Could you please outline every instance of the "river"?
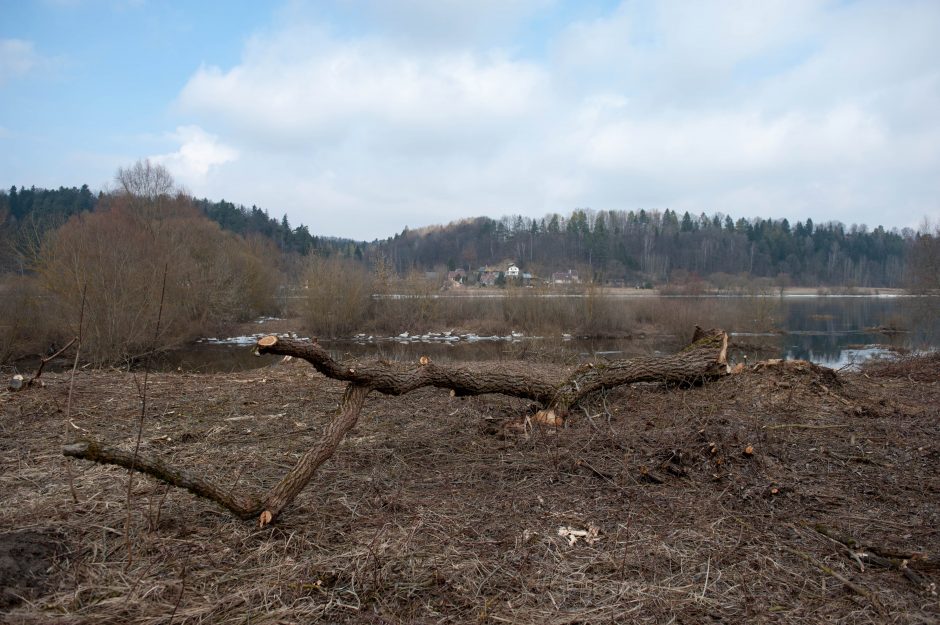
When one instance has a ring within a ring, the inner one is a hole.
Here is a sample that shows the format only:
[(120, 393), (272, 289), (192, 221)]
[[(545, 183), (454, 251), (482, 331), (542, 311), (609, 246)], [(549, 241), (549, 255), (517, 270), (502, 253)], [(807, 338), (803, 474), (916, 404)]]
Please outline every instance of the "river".
[[(804, 359), (837, 369), (862, 362), (868, 358), (934, 350), (940, 347), (940, 298), (901, 296), (826, 296), (806, 295), (789, 297), (657, 297), (663, 310), (682, 309), (689, 318), (729, 329), (732, 335), (731, 358), (736, 361), (778, 357)], [(644, 354), (669, 353), (681, 347), (687, 338), (681, 331), (642, 332), (630, 338), (592, 338), (572, 336), (527, 336), (520, 333), (492, 337), (450, 333), (385, 337), (360, 336), (346, 340), (320, 341), (337, 358), (385, 359), (409, 362), (425, 355), (439, 362), (449, 362), (535, 358), (564, 362), (601, 358), (615, 359)], [(250, 369), (270, 364), (275, 358), (254, 356), (251, 352), (252, 336), (209, 339), (162, 356), (159, 369), (213, 372)], [(257, 324), (257, 335), (265, 334), (264, 323)]]

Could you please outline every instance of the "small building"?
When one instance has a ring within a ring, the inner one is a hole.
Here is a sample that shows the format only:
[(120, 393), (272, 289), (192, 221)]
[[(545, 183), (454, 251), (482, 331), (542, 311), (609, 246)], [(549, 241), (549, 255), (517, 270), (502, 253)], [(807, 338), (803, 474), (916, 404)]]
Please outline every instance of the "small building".
[(520, 277), (520, 270), (518, 266), (511, 264), (505, 272), (505, 277), (508, 279), (516, 279)]
[(581, 283), (577, 271), (570, 269), (566, 271), (552, 273), (551, 284), (572, 284)]
[(485, 271), (480, 274), (478, 280), (479, 285), (488, 287), (495, 286), (499, 276), (498, 272), (490, 271)]

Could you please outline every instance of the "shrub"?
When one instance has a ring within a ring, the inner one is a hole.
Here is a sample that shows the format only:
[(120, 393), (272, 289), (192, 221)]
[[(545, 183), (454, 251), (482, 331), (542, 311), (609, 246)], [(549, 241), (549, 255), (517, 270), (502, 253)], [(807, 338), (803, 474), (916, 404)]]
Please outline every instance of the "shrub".
[(337, 257), (324, 258), (313, 256), (309, 260), (304, 273), (303, 285), (302, 316), (305, 328), (320, 336), (332, 338), (346, 336), (362, 328), (370, 313), (371, 303), (371, 279), (361, 264)]
[[(114, 362), (132, 358), (152, 349), (167, 349), (229, 324), (274, 309), (274, 293), (278, 282), (271, 261), (255, 254), (242, 238), (222, 231), (218, 225), (199, 214), (188, 197), (159, 198), (159, 211), (153, 200), (117, 195), (103, 199), (96, 211), (75, 216), (61, 228), (46, 235), (34, 264), (38, 281), (51, 297), (48, 305), (59, 325), (76, 334), (83, 290), (87, 288), (83, 351), (94, 363)], [(165, 271), (166, 289), (159, 334), (154, 337)]]

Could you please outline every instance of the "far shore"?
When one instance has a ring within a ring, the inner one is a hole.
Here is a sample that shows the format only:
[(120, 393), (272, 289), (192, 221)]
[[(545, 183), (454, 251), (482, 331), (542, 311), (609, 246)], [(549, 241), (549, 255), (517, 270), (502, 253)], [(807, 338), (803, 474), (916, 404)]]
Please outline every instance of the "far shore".
[[(674, 289), (642, 289), (626, 287), (596, 287), (592, 292), (587, 284), (576, 284), (533, 289), (540, 296), (581, 296), (589, 292), (599, 295), (621, 299), (669, 297), (719, 297), (723, 296), (740, 297), (854, 297), (903, 297), (911, 294), (908, 290), (901, 288), (847, 287), (791, 287), (764, 289), (760, 291), (734, 290), (729, 289), (721, 290), (712, 289), (690, 292), (685, 292), (680, 288)], [(438, 295), (442, 297), (503, 297), (514, 292), (510, 289), (495, 287), (482, 287), (470, 286), (445, 290)], [(389, 297), (406, 297), (402, 294), (393, 294)]]

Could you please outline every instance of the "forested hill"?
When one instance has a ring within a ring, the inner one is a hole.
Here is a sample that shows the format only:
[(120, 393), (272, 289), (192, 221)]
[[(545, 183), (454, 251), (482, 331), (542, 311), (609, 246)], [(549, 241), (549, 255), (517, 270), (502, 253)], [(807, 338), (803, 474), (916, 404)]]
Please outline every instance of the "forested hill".
[[(483, 217), (415, 230), (405, 230), (389, 239), (369, 244), (312, 234), (306, 226), (291, 227), (286, 216), (278, 220), (254, 205), (250, 209), (227, 201), (193, 200), (200, 211), (226, 229), (244, 236), (259, 235), (273, 240), (281, 251), (294, 255), (338, 255), (370, 263), (383, 256), (400, 273), (461, 268), (472, 270), (514, 262), (524, 271), (546, 278), (555, 272), (575, 268), (583, 278), (609, 283), (672, 282), (703, 277), (717, 286), (741, 273), (797, 285), (907, 286), (906, 262), (919, 237), (913, 232), (834, 223), (790, 222), (785, 220), (734, 218), (720, 214), (695, 216), (668, 211), (597, 211), (579, 208), (568, 215), (551, 214), (538, 220), (518, 215), (497, 220)], [(8, 245), (26, 229), (32, 237), (66, 222), (71, 215), (94, 209), (102, 197), (85, 186), (59, 189), (15, 188), (0, 192), (0, 262), (9, 267)]]
[(275, 242), (282, 251), (297, 253), (304, 255), (314, 252), (325, 254), (339, 253), (345, 256), (355, 256), (361, 258), (363, 244), (348, 239), (311, 234), (308, 227), (302, 224), (293, 229), (285, 215), (279, 220), (269, 216), (268, 212), (255, 206), (249, 208), (223, 200), (216, 202), (203, 199), (195, 200), (195, 204), (206, 216), (220, 224), (222, 228), (242, 235), (257, 234), (265, 236)]
[[(30, 236), (40, 235), (45, 231), (59, 227), (73, 215), (94, 210), (102, 195), (92, 193), (86, 184), (79, 188), (74, 187), (53, 189), (11, 187), (8, 191), (0, 191), (0, 241), (12, 239), (22, 234), (23, 229), (29, 230)], [(192, 202), (210, 219), (219, 223), (222, 228), (244, 236), (259, 235), (270, 238), (282, 251), (305, 255), (313, 251), (324, 253), (338, 252), (347, 255), (361, 255), (361, 246), (350, 240), (312, 235), (305, 224), (292, 229), (285, 215), (279, 220), (269, 216), (268, 212), (255, 206), (249, 208), (221, 200), (216, 202), (203, 199)], [(6, 250), (0, 250), (1, 257)]]
[(775, 279), (797, 285), (903, 286), (906, 256), (915, 239), (915, 232), (853, 226), (847, 228), (839, 223), (814, 224), (811, 220), (791, 224), (785, 219), (736, 219), (721, 215), (679, 215), (673, 211), (608, 211), (576, 210), (566, 217), (555, 213), (539, 220), (516, 215), (498, 220), (479, 218), (414, 231), (406, 230), (378, 246), (400, 272), (409, 267), (470, 268), (512, 260), (526, 272), (547, 277), (551, 272), (572, 268), (603, 282), (686, 279), (693, 274), (715, 283), (741, 273)]

